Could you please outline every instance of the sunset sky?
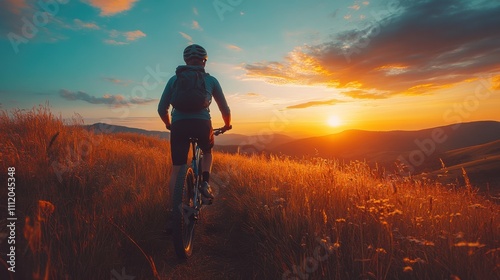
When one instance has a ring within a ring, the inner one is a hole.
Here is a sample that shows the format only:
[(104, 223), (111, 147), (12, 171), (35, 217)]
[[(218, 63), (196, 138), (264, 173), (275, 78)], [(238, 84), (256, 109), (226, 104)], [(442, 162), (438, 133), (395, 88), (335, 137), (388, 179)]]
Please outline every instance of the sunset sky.
[[(315, 0), (308, 1), (220, 0), (201, 1), (105, 0), (5, 0), (0, 2), (0, 51), (2, 55), (0, 73), (0, 108), (6, 110), (16, 108), (27, 109), (48, 102), (53, 112), (67, 118), (79, 113), (87, 124), (101, 122), (153, 130), (165, 130), (156, 112), (158, 101), (168, 79), (174, 74), (176, 66), (183, 64), (182, 51), (188, 44), (196, 43), (206, 47), (209, 57), (206, 70), (220, 81), (232, 111), (234, 132), (243, 134), (282, 133), (293, 135), (325, 135), (348, 129), (383, 130), (411, 130), (478, 120), (500, 120), (500, 1), (458, 1), (446, 0), (424, 1), (337, 1)], [(211, 108), (215, 127), (223, 125), (218, 108), (214, 104)]]

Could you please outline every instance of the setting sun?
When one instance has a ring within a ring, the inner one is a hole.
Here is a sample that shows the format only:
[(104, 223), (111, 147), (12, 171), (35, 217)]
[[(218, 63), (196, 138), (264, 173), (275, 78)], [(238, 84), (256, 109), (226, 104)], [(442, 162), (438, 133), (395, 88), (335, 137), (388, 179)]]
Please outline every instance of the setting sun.
[(327, 120), (327, 122), (328, 126), (333, 127), (337, 127), (341, 125), (342, 125), (342, 120), (337, 116), (330, 116)]

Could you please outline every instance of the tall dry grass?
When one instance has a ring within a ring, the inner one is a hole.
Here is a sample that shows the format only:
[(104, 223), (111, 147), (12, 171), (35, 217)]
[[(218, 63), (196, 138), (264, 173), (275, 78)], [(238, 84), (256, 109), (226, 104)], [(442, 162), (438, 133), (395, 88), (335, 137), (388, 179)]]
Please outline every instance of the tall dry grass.
[(227, 186), (228, 199), (232, 213), (228, 222), (244, 224), (248, 231), (252, 232), (257, 245), (256, 254), (259, 278), (276, 279), (500, 279), (500, 207), (477, 195), (468, 188), (456, 191), (435, 183), (399, 177), (381, 178), (363, 162), (341, 165), (334, 161), (315, 159), (299, 162), (285, 158), (254, 156), (224, 155), (216, 158), (215, 167), (220, 177), (222, 186)]
[[(29, 111), (0, 112), (0, 133), (2, 141), (0, 145), (0, 170), (4, 170), (0, 176), (3, 182), (9, 166), (16, 167), (16, 214), (19, 220), (17, 230), (18, 266), (16, 276), (26, 279), (109, 279), (114, 269), (120, 274), (123, 267), (140, 266), (145, 267), (145, 271), (127, 271), (128, 275), (142, 274), (151, 279), (155, 272), (154, 263), (147, 252), (151, 252), (156, 245), (148, 241), (157, 238), (165, 223), (167, 185), (170, 168), (170, 153), (168, 143), (159, 139), (132, 134), (98, 135), (83, 129), (78, 116), (66, 124), (61, 117), (54, 116), (46, 106), (41, 106)], [(2, 188), (2, 198), (6, 190)]]
[[(475, 194), (471, 186), (458, 190), (427, 181), (421, 181), (400, 177), (383, 178), (360, 161), (346, 165), (319, 159), (296, 161), (285, 158), (216, 154), (213, 185), (218, 185), (226, 198), (228, 213), (219, 213), (220, 217), (230, 223), (243, 225), (253, 238), (245, 241), (254, 248), (256, 277), (262, 279), (500, 279), (500, 207)], [(168, 175), (171, 169), (168, 142), (153, 138), (130, 134), (97, 135), (83, 129), (78, 118), (69, 123), (54, 115), (44, 106), (28, 111), (0, 112), (0, 169), (0, 179), (4, 181), (9, 166), (16, 166), (16, 213), (19, 220), (17, 238), (19, 278), (26, 279), (109, 279), (114, 269), (120, 274), (123, 268), (137, 279), (154, 279), (156, 271), (155, 261), (150, 257), (166, 246), (158, 246), (165, 219)], [(1, 188), (0, 192), (4, 198), (5, 188)]]

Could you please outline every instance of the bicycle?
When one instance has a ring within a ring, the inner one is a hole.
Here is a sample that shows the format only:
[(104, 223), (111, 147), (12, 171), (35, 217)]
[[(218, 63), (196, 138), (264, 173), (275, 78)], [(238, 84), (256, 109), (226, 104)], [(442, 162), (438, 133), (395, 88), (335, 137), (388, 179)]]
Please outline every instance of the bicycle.
[[(198, 138), (189, 138), (193, 154), (191, 164), (184, 169), (181, 169), (178, 174), (174, 190), (173, 198), (172, 221), (172, 234), (174, 249), (177, 256), (181, 259), (186, 259), (191, 256), (193, 249), (194, 230), (195, 224), (199, 221), (203, 204), (212, 204), (211, 199), (203, 198), (200, 189), (202, 181), (202, 171), (201, 161), (203, 154), (197, 142)], [(228, 128), (222, 128), (214, 129), (214, 135), (217, 136), (232, 128), (231, 126)]]

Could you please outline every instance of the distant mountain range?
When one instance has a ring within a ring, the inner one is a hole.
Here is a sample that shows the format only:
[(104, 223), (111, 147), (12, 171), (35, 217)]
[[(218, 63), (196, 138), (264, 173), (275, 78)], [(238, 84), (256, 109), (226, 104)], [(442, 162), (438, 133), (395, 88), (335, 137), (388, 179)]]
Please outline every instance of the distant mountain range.
[[(375, 131), (349, 130), (339, 133), (325, 136), (296, 139), (282, 134), (258, 135), (250, 136), (230, 133), (218, 136), (216, 140), (216, 150), (225, 152), (254, 153), (265, 153), (282, 154), (294, 157), (301, 157), (308, 156), (339, 159), (346, 162), (354, 160), (365, 160), (373, 165), (375, 162), (390, 172), (396, 169), (395, 162), (400, 162), (406, 165), (406, 171), (412, 174), (424, 173), (434, 177), (444, 172), (441, 165), (441, 159), (447, 168), (449, 175), (460, 175), (463, 166), (473, 182), (487, 183), (493, 186), (500, 187), (500, 122), (492, 121), (477, 121), (412, 131)], [(151, 131), (133, 128), (98, 123), (87, 127), (97, 133), (137, 133), (157, 137), (169, 140), (169, 132)]]
[(294, 141), (275, 147), (271, 151), (296, 156), (303, 156), (307, 155), (325, 157), (332, 157), (349, 160), (364, 159), (381, 163), (394, 162), (399, 158), (413, 165), (413, 169), (420, 169), (426, 160), (440, 154), (453, 150), (487, 143), (500, 139), (500, 122), (488, 121), (480, 121), (413, 131), (376, 131), (348, 130), (340, 133), (318, 137), (307, 138)]
[[(273, 147), (296, 140), (296, 139), (286, 135), (278, 134), (247, 135), (228, 133), (217, 136), (215, 141), (217, 146), (217, 149), (230, 152), (237, 151), (238, 147), (246, 147), (253, 152), (260, 152)], [(96, 133), (135, 133), (159, 138), (169, 140), (170, 138), (170, 133), (166, 131), (153, 131), (116, 125), (112, 125), (104, 123), (95, 123), (95, 124), (84, 126), (89, 130), (93, 131)]]
[[(306, 156), (317, 156), (327, 158), (335, 158), (346, 161), (359, 160), (364, 160), (372, 164), (376, 163), (390, 172), (396, 171), (396, 162), (402, 163), (406, 166), (405, 171), (412, 175), (424, 173), (435, 179), (439, 177), (442, 181), (449, 182), (458, 178), (462, 178), (462, 167), (465, 169), (473, 184), (495, 187), (500, 190), (500, 122), (490, 121), (479, 121), (438, 127), (414, 131), (372, 131), (350, 130), (335, 134), (319, 137), (305, 138), (280, 145), (272, 149), (272, 153), (280, 153), (299, 157)], [(447, 169), (442, 169), (442, 161)]]
[(153, 131), (145, 130), (144, 129), (132, 128), (124, 126), (114, 125), (103, 123), (96, 123), (91, 125), (86, 125), (85, 128), (99, 134), (104, 133), (104, 134), (113, 133), (134, 133), (139, 134), (156, 137), (163, 139), (170, 139), (170, 132)]

